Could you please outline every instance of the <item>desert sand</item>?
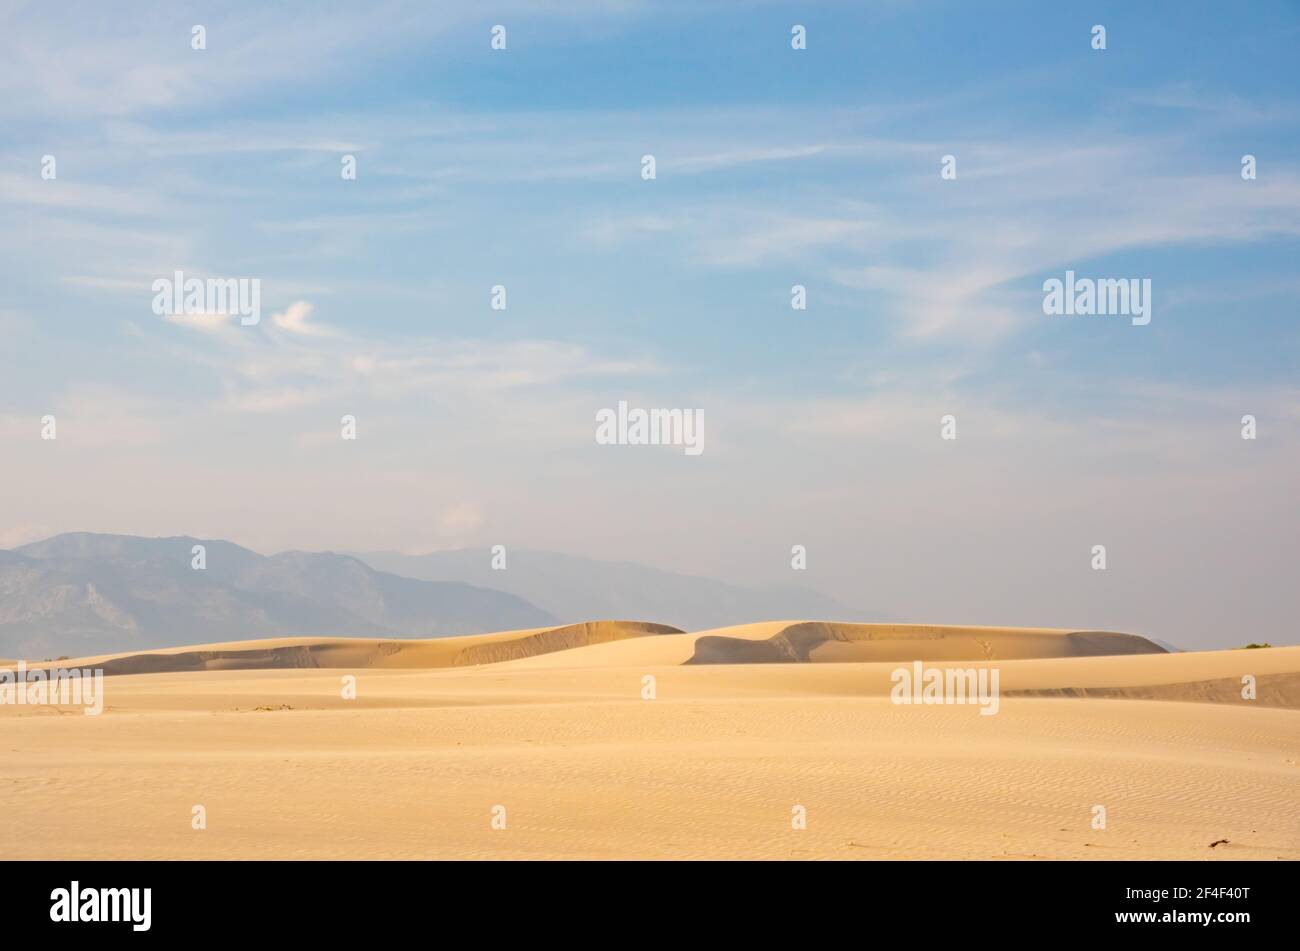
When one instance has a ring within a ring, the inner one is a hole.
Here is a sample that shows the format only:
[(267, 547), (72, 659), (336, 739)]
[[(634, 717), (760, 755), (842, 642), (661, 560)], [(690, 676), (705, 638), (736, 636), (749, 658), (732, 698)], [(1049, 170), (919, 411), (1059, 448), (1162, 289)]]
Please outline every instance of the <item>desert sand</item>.
[[(1135, 635), (1047, 629), (773, 622), (686, 634), (654, 623), (610, 622), (433, 640), (281, 639), (62, 661), (106, 670), (104, 714), (93, 718), (72, 707), (0, 705), (0, 835), (13, 858), (965, 858), (1300, 859), (1300, 647), (1171, 654)], [(996, 716), (962, 705), (897, 705), (890, 700), (892, 670), (916, 660), (999, 670), (1001, 699)], [(1257, 699), (1240, 696), (1246, 675), (1256, 678)], [(206, 829), (193, 829), (194, 806), (205, 809)], [(343, 697), (345, 678), (355, 678), (355, 700)], [(1095, 828), (1098, 805), (1105, 808), (1105, 828)]]

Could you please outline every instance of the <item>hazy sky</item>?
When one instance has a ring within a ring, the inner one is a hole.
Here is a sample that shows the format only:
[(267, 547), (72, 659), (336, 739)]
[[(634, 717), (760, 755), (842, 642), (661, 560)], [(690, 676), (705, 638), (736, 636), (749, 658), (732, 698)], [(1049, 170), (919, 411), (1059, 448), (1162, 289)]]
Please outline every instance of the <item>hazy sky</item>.
[[(1293, 3), (672, 3), (566, 3), (0, 4), (0, 548), (68, 530), (224, 537), (258, 549), (425, 549), (502, 544), (625, 559), (742, 582), (799, 582), (905, 620), (1119, 628), (1190, 646), (1298, 642), (1296, 565), (1300, 565), (1300, 158), (1300, 9)], [(260, 280), (262, 323), (154, 315), (152, 283), (174, 273)], [(1043, 314), (1043, 282), (1066, 273), (1152, 281), (1151, 322)], [(618, 403), (704, 411), (704, 453), (688, 457), (680, 447), (597, 445), (594, 414)], [(789, 567), (794, 544), (808, 547), (807, 571)], [(957, 417), (957, 440), (940, 439), (942, 415)], [(357, 440), (339, 437), (344, 414), (357, 417)], [(807, 310), (791, 309), (793, 284), (807, 287)], [(1244, 414), (1257, 417), (1258, 439), (1240, 438)], [(792, 25), (806, 26), (807, 49), (791, 49)], [(1093, 545), (1106, 545), (1107, 570), (1092, 570)], [(490, 49), (493, 25), (506, 26), (506, 50)], [(44, 415), (57, 417), (57, 440), (40, 438)], [(956, 179), (940, 177), (942, 156), (956, 156)], [(191, 49), (193, 25), (206, 27), (206, 50)], [(356, 180), (340, 176), (343, 155), (356, 156)], [(489, 305), (496, 284), (508, 289), (505, 311)], [(1092, 49), (1093, 25), (1106, 26), (1106, 50)], [(1245, 154), (1256, 156), (1257, 179), (1242, 180)], [(656, 179), (642, 179), (644, 154), (656, 157)]]

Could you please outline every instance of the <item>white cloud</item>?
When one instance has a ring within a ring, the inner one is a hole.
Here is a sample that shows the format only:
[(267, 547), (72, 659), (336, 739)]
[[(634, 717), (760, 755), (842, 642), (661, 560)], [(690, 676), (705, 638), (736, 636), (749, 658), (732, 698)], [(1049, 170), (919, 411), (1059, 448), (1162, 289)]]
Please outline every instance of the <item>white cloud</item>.
[(314, 323), (312, 303), (298, 300), (265, 325), (244, 327), (236, 320), (207, 315), (167, 318), (169, 322), (185, 328), (208, 331), (223, 348), (187, 346), (183, 338), (166, 343), (153, 339), (150, 345), (165, 346), (171, 360), (183, 360), (208, 369), (219, 381), (225, 394), (219, 405), (230, 411), (263, 413), (286, 411), (311, 406), (327, 400), (400, 400), (413, 393), (444, 394), (457, 401), (527, 387), (546, 387), (605, 377), (654, 374), (662, 371), (657, 363), (645, 357), (608, 358), (583, 346), (559, 341), (523, 339), (498, 342), (466, 339), (391, 338), (359, 335)]
[(309, 322), (314, 308), (309, 302), (300, 300), (293, 303), (283, 312), (272, 315), (272, 323), (278, 328), (290, 334), (302, 336), (331, 336), (334, 332), (329, 328), (320, 326)]

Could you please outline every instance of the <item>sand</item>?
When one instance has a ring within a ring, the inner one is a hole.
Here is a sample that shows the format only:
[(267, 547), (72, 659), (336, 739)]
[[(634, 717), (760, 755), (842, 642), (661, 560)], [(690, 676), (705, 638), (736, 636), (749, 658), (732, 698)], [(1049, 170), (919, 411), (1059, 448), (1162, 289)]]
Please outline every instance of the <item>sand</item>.
[(630, 621), (596, 621), (551, 628), (526, 629), (467, 636), (423, 639), (390, 639), (323, 637), (272, 638), (191, 646), (143, 652), (120, 653), (56, 661), (26, 661), (30, 667), (92, 667), (104, 670), (105, 676), (145, 673), (249, 669), (334, 668), (345, 669), (434, 668), (492, 663), (622, 639), (682, 633), (679, 629), (663, 625)]
[[(13, 858), (1099, 858), (1298, 859), (1300, 850), (1300, 647), (1173, 654), (1129, 635), (1054, 630), (775, 622), (687, 634), (633, 622), (603, 623), (432, 641), (313, 639), (237, 643), (115, 657), (102, 716), (88, 718), (75, 708), (0, 706), (0, 835)], [(891, 671), (917, 658), (999, 670), (1002, 695), (997, 715), (983, 716), (975, 706), (893, 704)], [(1240, 698), (1244, 675), (1256, 677), (1257, 700)], [(206, 809), (206, 829), (191, 828), (195, 805)], [(356, 699), (340, 696), (347, 676), (356, 677)], [(1097, 806), (1105, 807), (1105, 828), (1094, 828)]]

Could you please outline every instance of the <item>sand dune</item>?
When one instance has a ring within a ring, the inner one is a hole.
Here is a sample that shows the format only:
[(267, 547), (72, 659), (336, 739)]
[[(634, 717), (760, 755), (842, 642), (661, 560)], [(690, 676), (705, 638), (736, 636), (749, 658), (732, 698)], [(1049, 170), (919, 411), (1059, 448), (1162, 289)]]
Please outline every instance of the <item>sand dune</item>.
[(1152, 642), (1130, 634), (1035, 628), (878, 624), (796, 621), (764, 622), (690, 633), (665, 625), (633, 621), (598, 621), (563, 626), (434, 639), (277, 638), (71, 659), (63, 665), (102, 668), (107, 675), (189, 671), (306, 668), (433, 668), (501, 663), (549, 657), (546, 666), (713, 664), (815, 662), (998, 660), (1031, 657), (1062, 657), (1165, 652)]
[(761, 632), (706, 632), (696, 636), (693, 655), (685, 662), (695, 664), (830, 662), (999, 660), (1038, 657), (1057, 657), (1123, 654), (1165, 653), (1163, 649), (1143, 638), (1121, 633), (1012, 628), (800, 622), (788, 625), (764, 638), (752, 636)]
[[(359, 675), (357, 701), (340, 699), (338, 670), (225, 671), (118, 677), (109, 683), (109, 710), (98, 719), (33, 710), (0, 713), (0, 735), (9, 754), (0, 763), (0, 830), (13, 857), (783, 858), (1300, 858), (1299, 771), (1295, 741), (1300, 715), (1290, 710), (1122, 700), (1006, 698), (994, 718), (961, 707), (900, 707), (860, 684), (886, 665), (779, 665), (658, 667), (656, 700), (641, 700), (643, 670), (621, 668), (376, 670)], [(1008, 661), (1027, 684), (1077, 660)], [(489, 819), (498, 804), (509, 810), (507, 829), (492, 829)], [(191, 829), (191, 809), (199, 803), (207, 810), (207, 829)], [(1105, 831), (1089, 824), (1098, 803), (1111, 811)], [(807, 809), (807, 829), (791, 828), (794, 807)]]
[(1129, 634), (1061, 629), (936, 625), (872, 624), (779, 620), (662, 637), (635, 643), (605, 644), (527, 661), (534, 666), (598, 666), (828, 662), (935, 661), (990, 661), (1016, 659), (1165, 653), (1164, 649), (1146, 639)]
[[(458, 637), (401, 640), (357, 638), (278, 638), (224, 643), (137, 653), (128, 653), (69, 659), (58, 662), (66, 667), (87, 667), (103, 669), (105, 676), (190, 671), (314, 668), (435, 668), (492, 663), (631, 638), (682, 633), (666, 625), (629, 621), (597, 621), (550, 628), (528, 629)], [(50, 661), (28, 665), (34, 667), (55, 666)]]
[[(1044, 858), (1300, 859), (1300, 647), (1174, 654), (1127, 635), (1069, 631), (776, 622), (686, 634), (655, 625), (607, 622), (430, 641), (311, 640), (247, 642), (115, 658), (119, 675), (105, 682), (105, 713), (93, 718), (63, 707), (0, 707), (0, 836), (19, 858)], [(928, 662), (998, 669), (1002, 702), (995, 716), (957, 705), (897, 705), (890, 701), (893, 669), (924, 654)], [(1258, 684), (1255, 701), (1240, 695), (1247, 674)], [(191, 827), (194, 806), (206, 809), (207, 828)], [(355, 700), (339, 690), (345, 674), (355, 676)], [(1093, 826), (1096, 806), (1109, 810), (1106, 829)], [(506, 829), (491, 825), (497, 807), (506, 809)], [(771, 662), (772, 651), (790, 652), (790, 663)], [(791, 823), (803, 809), (806, 829)]]

